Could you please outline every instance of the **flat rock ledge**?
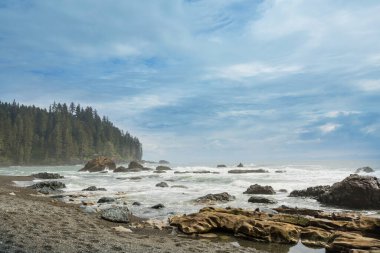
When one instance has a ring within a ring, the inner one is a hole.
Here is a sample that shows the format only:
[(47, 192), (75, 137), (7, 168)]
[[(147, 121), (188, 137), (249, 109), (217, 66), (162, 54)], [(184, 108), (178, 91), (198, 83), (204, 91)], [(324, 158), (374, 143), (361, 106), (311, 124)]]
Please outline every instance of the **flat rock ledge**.
[(302, 211), (309, 214), (316, 214), (317, 217), (308, 215), (281, 213), (275, 214), (268, 214), (262, 212), (231, 208), (218, 208), (209, 207), (201, 209), (198, 213), (180, 216), (173, 216), (169, 218), (169, 224), (176, 227), (185, 234), (198, 234), (209, 233), (215, 231), (222, 231), (229, 232), (237, 236), (241, 236), (247, 239), (260, 242), (270, 242), (288, 244), (295, 244), (300, 241), (307, 246), (326, 248), (326, 252), (370, 252), (370, 250), (380, 250), (379, 230), (380, 228), (380, 218), (363, 216), (357, 213), (329, 213), (321, 211), (310, 212)]

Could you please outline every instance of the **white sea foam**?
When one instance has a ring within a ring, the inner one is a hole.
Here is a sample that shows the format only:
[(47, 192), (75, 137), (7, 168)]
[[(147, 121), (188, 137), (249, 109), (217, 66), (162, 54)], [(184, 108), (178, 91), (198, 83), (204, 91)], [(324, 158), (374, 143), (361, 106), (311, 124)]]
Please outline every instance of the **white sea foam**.
[[(0, 175), (28, 175), (42, 171), (57, 173), (66, 176), (62, 180), (67, 186), (66, 192), (79, 192), (83, 189), (93, 185), (106, 188), (108, 192), (98, 192), (89, 194), (95, 201), (102, 196), (115, 196), (119, 192), (125, 192), (125, 200), (136, 215), (151, 218), (163, 218), (175, 213), (189, 213), (197, 211), (204, 206), (195, 204), (191, 201), (198, 197), (211, 193), (227, 192), (235, 196), (236, 200), (216, 206), (226, 206), (247, 208), (266, 207), (274, 207), (282, 204), (292, 206), (332, 210), (337, 210), (327, 206), (323, 206), (313, 199), (288, 197), (288, 193), (296, 189), (304, 189), (311, 186), (322, 185), (330, 185), (341, 180), (355, 172), (358, 163), (347, 165), (323, 165), (317, 164), (252, 165), (241, 169), (265, 169), (270, 173), (231, 174), (227, 171), (236, 167), (219, 168), (203, 166), (174, 166), (173, 170), (160, 174), (156, 174), (151, 171), (124, 173), (98, 173), (78, 172), (78, 166), (15, 167), (0, 168)], [(277, 191), (284, 188), (289, 192), (266, 197), (276, 200), (278, 203), (274, 205), (248, 203), (247, 201), (250, 196), (243, 193), (249, 186), (256, 183), (262, 185), (270, 185)], [(169, 186), (180, 185), (188, 188), (163, 188), (154, 186), (161, 181), (167, 182)], [(205, 171), (218, 172), (219, 174), (210, 173), (200, 174), (189, 173), (183, 174), (175, 174), (174, 171), (187, 172)], [(380, 173), (379, 162), (372, 165), (376, 172), (367, 174), (379, 177)], [(151, 209), (150, 207), (159, 203), (165, 204), (165, 208), (160, 210)], [(131, 206), (134, 201), (141, 202), (142, 206)], [(32, 182), (17, 182), (21, 186), (26, 186)], [(141, 180), (131, 180), (130, 177), (141, 177)], [(276, 173), (277, 170), (286, 171), (283, 173)], [(362, 167), (368, 163), (361, 163)], [(152, 169), (155, 165), (149, 165)]]

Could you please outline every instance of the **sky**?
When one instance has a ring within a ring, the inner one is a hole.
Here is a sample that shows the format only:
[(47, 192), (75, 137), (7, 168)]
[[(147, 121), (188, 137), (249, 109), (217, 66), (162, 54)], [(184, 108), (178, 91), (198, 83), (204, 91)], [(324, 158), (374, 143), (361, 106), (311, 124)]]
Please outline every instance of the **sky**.
[(167, 160), (180, 163), (227, 163), (286, 160), (380, 159), (380, 2), (373, 0), (195, 0), (144, 0), (138, 1), (68, 0), (64, 1), (36, 0), (0, 0), (0, 100), (47, 107), (55, 101), (92, 106), (102, 115), (106, 115), (118, 127), (138, 137), (143, 144), (144, 160)]

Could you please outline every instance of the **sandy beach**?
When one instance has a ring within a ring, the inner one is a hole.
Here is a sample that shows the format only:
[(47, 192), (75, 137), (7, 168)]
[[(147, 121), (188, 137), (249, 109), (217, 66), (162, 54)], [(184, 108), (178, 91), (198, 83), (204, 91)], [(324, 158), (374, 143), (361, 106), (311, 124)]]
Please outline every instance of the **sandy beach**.
[(20, 177), (0, 176), (0, 249), (0, 253), (21, 252), (97, 252), (260, 252), (252, 248), (239, 247), (229, 242), (214, 242), (209, 240), (185, 238), (178, 235), (169, 228), (163, 230), (142, 228), (138, 229), (132, 229), (132, 232), (117, 232), (113, 227), (121, 226), (128, 227), (127, 224), (114, 223), (103, 220), (96, 214), (87, 214), (80, 210), (79, 206), (60, 202), (47, 197), (36, 196), (36, 191), (14, 186), (13, 181), (31, 180), (31, 177)]

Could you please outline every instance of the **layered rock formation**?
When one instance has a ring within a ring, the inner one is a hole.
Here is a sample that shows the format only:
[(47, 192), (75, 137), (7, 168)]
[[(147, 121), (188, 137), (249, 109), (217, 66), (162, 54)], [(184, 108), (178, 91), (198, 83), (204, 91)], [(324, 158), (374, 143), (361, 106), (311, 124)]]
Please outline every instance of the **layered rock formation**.
[[(231, 209), (213, 208), (209, 207), (201, 209), (198, 213), (168, 218), (170, 225), (178, 227), (179, 230), (187, 234), (195, 234), (206, 233), (214, 231), (223, 231), (232, 233), (236, 235), (242, 236), (248, 239), (261, 242), (272, 242), (290, 244), (294, 244), (301, 240), (303, 244), (316, 247), (324, 247), (330, 252), (348, 252), (353, 249), (362, 250), (380, 250), (380, 242), (379, 238), (380, 218), (367, 217), (356, 214), (349, 214), (351, 215), (325, 213), (318, 211), (318, 217), (287, 214), (269, 214), (261, 212), (251, 211), (247, 211), (240, 209)], [(346, 220), (335, 220), (337, 216), (345, 217)]]

